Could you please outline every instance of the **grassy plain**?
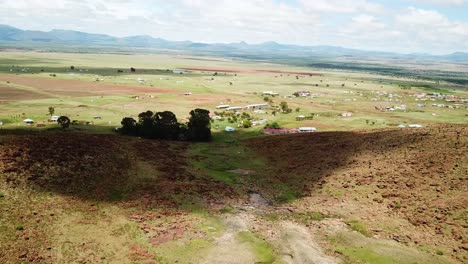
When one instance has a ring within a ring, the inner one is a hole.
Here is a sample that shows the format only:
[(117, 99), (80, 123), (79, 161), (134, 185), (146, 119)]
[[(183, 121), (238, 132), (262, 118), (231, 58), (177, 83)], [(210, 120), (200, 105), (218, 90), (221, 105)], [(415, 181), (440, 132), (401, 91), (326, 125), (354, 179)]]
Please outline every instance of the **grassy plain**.
[[(324, 70), (229, 59), (166, 55), (73, 54), (68, 53), (4, 52), (0, 54), (0, 119), (5, 123), (4, 127), (23, 126), (21, 120), (31, 118), (42, 124), (48, 119), (47, 106), (55, 106), (58, 115), (68, 115), (72, 120), (93, 121), (96, 126), (116, 127), (124, 116), (136, 116), (144, 110), (170, 110), (183, 120), (191, 109), (200, 107), (215, 111), (215, 105), (228, 102), (232, 107), (263, 102), (262, 91), (276, 91), (280, 96), (272, 98), (274, 106), (285, 100), (294, 113), (272, 115), (269, 108), (266, 114), (249, 113), (256, 119), (267, 119), (271, 122), (277, 121), (285, 127), (313, 126), (322, 131), (381, 128), (400, 124), (467, 123), (466, 105), (459, 109), (433, 107), (432, 104), (447, 104), (442, 98), (431, 101), (416, 101), (414, 95), (420, 93), (438, 92), (467, 98), (468, 92), (463, 87), (422, 80), (412, 80), (408, 78), (331, 70)], [(307, 90), (314, 94), (314, 98), (282, 98), (300, 90)], [(407, 106), (406, 110), (381, 111), (374, 109), (403, 105)], [(296, 116), (307, 115), (316, 114), (314, 120), (296, 122)], [(173, 70), (184, 68), (199, 69), (176, 75)], [(353, 112), (353, 117), (345, 118), (337, 116), (344, 112)], [(212, 126), (222, 130), (227, 123), (220, 122)], [(137, 68), (135, 73), (130, 73), (130, 67)], [(93, 116), (101, 116), (101, 120), (93, 120)], [(423, 109), (416, 106), (421, 103), (426, 105)], [(249, 130), (258, 131), (260, 126)], [(186, 91), (193, 94), (186, 97)], [(389, 94), (399, 96), (389, 98)], [(71, 71), (70, 66), (76, 67)], [(304, 73), (315, 74), (310, 76)]]

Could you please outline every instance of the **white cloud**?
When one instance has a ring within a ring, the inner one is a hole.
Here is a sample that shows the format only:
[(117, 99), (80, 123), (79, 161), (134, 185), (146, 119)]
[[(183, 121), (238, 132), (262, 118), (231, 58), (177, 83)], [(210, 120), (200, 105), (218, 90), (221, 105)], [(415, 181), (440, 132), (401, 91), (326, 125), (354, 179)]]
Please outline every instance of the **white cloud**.
[[(170, 1), (154, 0), (66, 0), (52, 2), (40, 0), (0, 0), (0, 23), (8, 24), (26, 29), (47, 30), (57, 28), (70, 29), (121, 36), (148, 34), (173, 40), (188, 40), (210, 42), (231, 42), (244, 41), (255, 43), (270, 41), (308, 45), (336, 45), (356, 48), (375, 49), (404, 52), (429, 52), (446, 53), (458, 50), (468, 51), (468, 27), (466, 22), (454, 21), (435, 10), (425, 10), (414, 7), (396, 9), (368, 0), (297, 0), (297, 4), (288, 4), (284, 1), (270, 0), (177, 0)], [(413, 0), (413, 2), (443, 2), (455, 5), (464, 5), (468, 0)]]

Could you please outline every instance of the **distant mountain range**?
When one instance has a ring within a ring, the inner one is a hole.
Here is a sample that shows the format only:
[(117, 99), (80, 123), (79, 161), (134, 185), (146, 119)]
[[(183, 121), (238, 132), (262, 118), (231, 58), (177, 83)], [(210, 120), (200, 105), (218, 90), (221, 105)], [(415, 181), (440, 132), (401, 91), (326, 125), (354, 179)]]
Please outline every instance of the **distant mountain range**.
[(36, 44), (43, 46), (46, 44), (55, 45), (71, 45), (85, 47), (105, 47), (132, 48), (145, 48), (169, 50), (186, 51), (195, 53), (216, 54), (231, 56), (248, 57), (259, 58), (271, 56), (278, 56), (290, 58), (313, 57), (346, 57), (369, 58), (376, 57), (396, 59), (421, 59), (456, 62), (468, 62), (468, 53), (458, 52), (441, 56), (425, 54), (401, 54), (386, 52), (357, 50), (333, 46), (305, 46), (281, 44), (274, 42), (267, 42), (260, 44), (248, 44), (244, 42), (225, 44), (221, 43), (213, 44), (199, 43), (188, 41), (170, 41), (159, 38), (154, 38), (150, 36), (133, 36), (120, 38), (102, 34), (94, 34), (69, 30), (54, 30), (47, 32), (41, 31), (23, 30), (6, 25), (0, 25), (0, 46), (14, 47), (18, 44), (23, 43), (29, 43), (29, 46)]

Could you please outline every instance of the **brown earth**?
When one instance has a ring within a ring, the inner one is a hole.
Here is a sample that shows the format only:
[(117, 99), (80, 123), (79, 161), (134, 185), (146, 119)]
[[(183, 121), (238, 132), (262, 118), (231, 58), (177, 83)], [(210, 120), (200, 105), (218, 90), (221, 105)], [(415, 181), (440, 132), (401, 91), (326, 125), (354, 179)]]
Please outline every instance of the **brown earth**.
[[(331, 214), (341, 212), (349, 217), (356, 217), (368, 224), (378, 232), (383, 232), (390, 238), (406, 244), (417, 245), (428, 245), (446, 249), (451, 256), (462, 262), (467, 262), (466, 245), (468, 241), (467, 222), (468, 186), (467, 182), (468, 170), (468, 126), (456, 125), (441, 125), (429, 128), (362, 132), (329, 132), (321, 133), (264, 137), (249, 140), (248, 144), (261, 156), (267, 157), (271, 166), (265, 174), (269, 176), (263, 180), (263, 189), (273, 196), (278, 195), (278, 189), (272, 189), (267, 186), (285, 186), (294, 191), (297, 197), (304, 197), (295, 204), (297, 212), (316, 210)], [(406, 226), (397, 226), (401, 231), (395, 232), (380, 230), (386, 223), (395, 219), (403, 219), (409, 222)]]
[[(38, 77), (28, 77), (17, 75), (10, 75), (0, 74), (0, 82), (8, 82), (19, 85), (34, 88), (41, 92), (48, 93), (59, 96), (86, 96), (101, 95), (124, 94), (147, 93), (178, 93), (175, 91), (170, 89), (151, 87), (129, 85), (113, 84), (102, 82), (91, 82), (76, 80), (66, 80)], [(0, 89), (0, 98), (10, 98), (8, 94), (11, 88), (6, 89)], [(31, 99), (27, 96), (20, 99)], [(32, 91), (30, 95), (35, 94)]]
[[(4, 131), (0, 136), (0, 249), (0, 263), (28, 262), (37, 263), (53, 263), (58, 260), (54, 256), (54, 252), (64, 253), (51, 234), (55, 233), (54, 226), (62, 225), (62, 221), (77, 213), (84, 215), (83, 220), (71, 219), (76, 230), (64, 227), (59, 232), (79, 232), (75, 235), (84, 234), (80, 230), (94, 227), (96, 219), (111, 223), (113, 218), (103, 217), (99, 204), (114, 204), (127, 222), (135, 224), (152, 245), (156, 246), (182, 237), (188, 233), (194, 238), (206, 236), (201, 232), (194, 230), (198, 221), (190, 218), (189, 211), (184, 207), (201, 206), (223, 200), (227, 201), (235, 195), (230, 187), (203, 175), (190, 172), (186, 157), (187, 143), (155, 141), (124, 137), (117, 135), (96, 135), (68, 132), (58, 133), (50, 132), (31, 134)], [(99, 250), (93, 237), (87, 237), (88, 243), (68, 244), (78, 257), (81, 250), (93, 255), (93, 258), (85, 257), (85, 261), (94, 260)], [(156, 256), (147, 257), (138, 245), (128, 245), (133, 258), (157, 259)], [(68, 258), (61, 261), (73, 261)]]

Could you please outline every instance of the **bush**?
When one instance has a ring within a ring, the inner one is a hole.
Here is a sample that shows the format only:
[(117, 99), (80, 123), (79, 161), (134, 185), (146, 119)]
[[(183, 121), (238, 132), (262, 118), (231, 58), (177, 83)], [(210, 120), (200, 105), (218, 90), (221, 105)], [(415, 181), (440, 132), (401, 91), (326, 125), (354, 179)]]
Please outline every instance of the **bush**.
[(270, 124), (269, 122), (265, 127), (265, 129), (281, 129), (281, 127), (277, 122), (274, 122)]
[(242, 125), (243, 125), (244, 128), (248, 128), (252, 127), (252, 122), (249, 120), (244, 120)]
[(66, 116), (60, 116), (57, 121), (58, 124), (64, 129), (68, 128), (69, 127), (71, 123), (70, 119)]

